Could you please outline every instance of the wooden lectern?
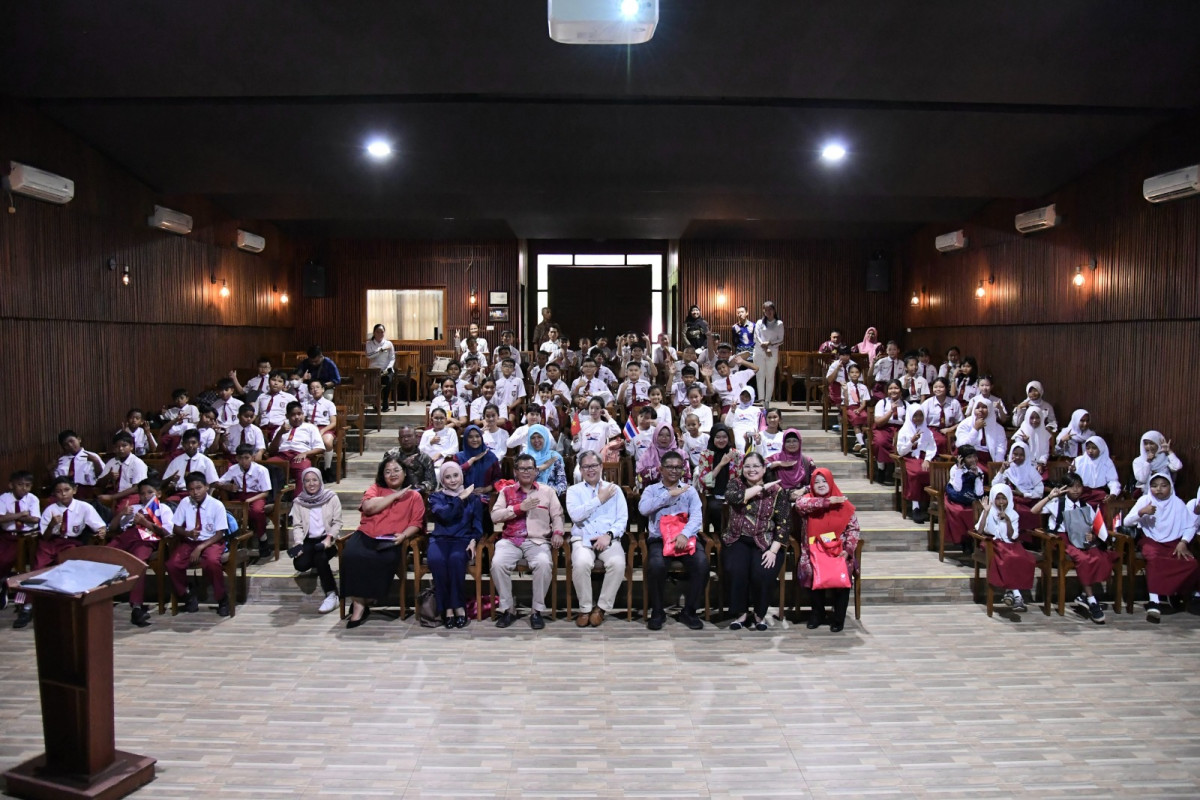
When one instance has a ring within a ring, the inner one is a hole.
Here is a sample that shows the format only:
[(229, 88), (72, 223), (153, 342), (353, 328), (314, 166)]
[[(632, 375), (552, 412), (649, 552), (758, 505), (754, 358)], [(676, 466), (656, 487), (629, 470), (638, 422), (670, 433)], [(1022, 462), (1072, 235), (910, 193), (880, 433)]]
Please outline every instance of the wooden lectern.
[(121, 565), (131, 577), (73, 596), (19, 585), (46, 569), (9, 578), (8, 587), (28, 593), (34, 606), (34, 631), (46, 752), (4, 773), (7, 794), (36, 800), (66, 798), (101, 798), (111, 800), (123, 797), (153, 779), (156, 759), (115, 750), (113, 640), (113, 597), (128, 592), (146, 570), (146, 564), (123, 550), (100, 546), (82, 546), (63, 553), (59, 560), (79, 559)]

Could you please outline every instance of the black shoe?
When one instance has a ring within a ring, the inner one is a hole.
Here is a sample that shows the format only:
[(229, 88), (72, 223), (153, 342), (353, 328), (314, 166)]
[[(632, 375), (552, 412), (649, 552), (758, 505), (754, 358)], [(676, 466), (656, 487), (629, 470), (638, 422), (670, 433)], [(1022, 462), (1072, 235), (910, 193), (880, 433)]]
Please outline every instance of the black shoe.
[(512, 625), (516, 621), (516, 616), (510, 611), (504, 611), (499, 613), (496, 623), (496, 627), (501, 628), (506, 628)]
[(754, 625), (755, 630), (760, 632), (764, 632), (768, 630), (768, 625), (765, 620), (758, 620)]
[(455, 625), (455, 618), (450, 615), (445, 615), (443, 618), (443, 626), (447, 629), (452, 629)]
[(693, 630), (703, 630), (704, 624), (697, 616), (695, 613), (690, 613), (685, 611), (680, 613), (679, 617), (679, 621), (684, 624), (689, 628)]
[(28, 607), (22, 607), (18, 612), (17, 616), (13, 624), (13, 629), (22, 629), (29, 625), (32, 619), (32, 609)]
[(151, 625), (150, 613), (145, 608), (139, 607), (135, 607), (131, 613), (131, 624), (143, 628)]
[(929, 516), (927, 512), (923, 510), (915, 510), (910, 513), (910, 518), (915, 524), (922, 525), (926, 524), (929, 520)]
[(841, 622), (835, 622), (830, 623), (830, 631), (833, 633), (837, 633), (842, 631), (845, 625)]
[(453, 618), (453, 626), (458, 629), (462, 629), (468, 626), (468, 617), (464, 615), (455, 615)]
[(274, 549), (272, 545), (266, 544), (260, 544), (258, 552), (258, 556), (259, 560), (264, 560), (273, 559), (274, 555)]
[(739, 620), (733, 622), (729, 625), (728, 630), (733, 631), (737, 631), (742, 630), (745, 626), (743, 621)]
[(1099, 603), (1095, 603), (1090, 606), (1089, 619), (1096, 624), (1105, 624), (1105, 615)]
[(540, 613), (536, 610), (531, 613), (529, 620), (530, 626), (533, 630), (541, 630), (545, 627), (545, 623)]
[(218, 604), (216, 611), (217, 614), (222, 617), (226, 617), (230, 616), (230, 610), (228, 598), (223, 598)]
[(647, 621), (647, 628), (652, 631), (657, 631), (662, 629), (665, 621), (665, 615), (651, 615)]
[(189, 592), (184, 599), (182, 610), (186, 613), (196, 613), (199, 608), (199, 603), (197, 597), (193, 594)]
[(1200, 596), (1193, 595), (1187, 603), (1187, 613), (1195, 615), (1200, 615)]
[(366, 622), (370, 615), (371, 611), (371, 606), (364, 606), (364, 610), (362, 615), (358, 620), (348, 619), (346, 626), (347, 629), (352, 629), (360, 626)]
[(1154, 602), (1147, 602), (1145, 606), (1146, 610), (1146, 617), (1147, 621), (1154, 624), (1159, 624), (1162, 612), (1159, 604)]
[(812, 611), (806, 624), (806, 628), (811, 630), (816, 629), (825, 623), (825, 618), (823, 609), (819, 611), (815, 610)]

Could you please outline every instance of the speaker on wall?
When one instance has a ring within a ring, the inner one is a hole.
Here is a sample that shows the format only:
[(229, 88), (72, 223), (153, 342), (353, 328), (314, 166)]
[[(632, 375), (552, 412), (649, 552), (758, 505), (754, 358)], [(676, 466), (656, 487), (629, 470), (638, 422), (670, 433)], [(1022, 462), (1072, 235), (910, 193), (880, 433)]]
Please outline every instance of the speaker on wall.
[(322, 264), (310, 260), (304, 265), (302, 273), (302, 296), (306, 298), (323, 298), (327, 296), (326, 267)]
[(890, 292), (890, 263), (883, 254), (875, 254), (870, 259), (867, 266), (865, 283), (867, 292)]

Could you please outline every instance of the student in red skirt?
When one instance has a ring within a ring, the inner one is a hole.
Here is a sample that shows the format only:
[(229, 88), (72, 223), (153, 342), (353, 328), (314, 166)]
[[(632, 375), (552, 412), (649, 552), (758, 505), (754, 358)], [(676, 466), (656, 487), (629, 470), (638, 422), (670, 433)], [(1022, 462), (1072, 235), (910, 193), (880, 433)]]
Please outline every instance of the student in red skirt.
[(1055, 488), (1032, 508), (1036, 514), (1049, 513), (1048, 531), (1062, 538), (1068, 556), (1073, 562), (1082, 587), (1082, 593), (1074, 599), (1073, 606), (1077, 613), (1097, 624), (1105, 624), (1104, 610), (1097, 598), (1097, 588), (1110, 578), (1121, 559), (1121, 552), (1106, 547), (1108, 533), (1102, 523), (1095, 525), (1098, 510), (1082, 502), (1084, 487), (1078, 475), (1068, 474), (1064, 485)]
[(1039, 470), (1044, 470), (1050, 456), (1052, 438), (1050, 432), (1044, 426), (1040, 411), (1036, 409), (1030, 409), (1013, 438), (1014, 444), (1018, 442), (1023, 443), (1025, 450), (1026, 460), (1033, 466)]
[(949, 471), (940, 523), (945, 531), (945, 538), (952, 543), (961, 546), (965, 555), (974, 551), (974, 541), (966, 532), (975, 525), (974, 503), (985, 495), (985, 474), (978, 464), (977, 453), (972, 445), (964, 445), (958, 449), (956, 463)]
[[(1187, 547), (1196, 534), (1196, 518), (1175, 494), (1169, 471), (1153, 475), (1149, 483), (1150, 493), (1139, 498), (1124, 519), (1124, 525), (1135, 525), (1141, 530), (1136, 542), (1145, 561), (1149, 599), (1146, 605), (1147, 621), (1157, 624), (1164, 613), (1171, 614), (1177, 605), (1172, 598), (1179, 598), (1179, 606), (1186, 600), (1188, 613), (1200, 615), (1200, 566)], [(1100, 438), (1094, 436), (1088, 445)]]
[(864, 457), (868, 454), (869, 446), (864, 437), (869, 436), (873, 420), (868, 405), (872, 399), (870, 390), (861, 378), (862, 370), (857, 364), (851, 363), (848, 369), (848, 379), (845, 385), (841, 388), (842, 404), (846, 411), (847, 422), (853, 428), (855, 439), (853, 454)]
[(946, 378), (938, 377), (931, 382), (932, 395), (921, 404), (925, 412), (926, 422), (932, 433), (939, 453), (946, 454), (950, 452), (948, 437), (954, 435), (958, 426), (963, 420), (963, 411), (961, 405), (956, 398), (949, 396), (950, 383)]
[(994, 539), (992, 558), (987, 570), (987, 580), (994, 587), (1006, 590), (1002, 602), (1016, 612), (1027, 612), (1021, 589), (1029, 589), (1033, 586), (1036, 563), (1034, 556), (1022, 546), (1019, 540), (1019, 520), (1012, 497), (1011, 490), (1007, 484), (997, 482), (991, 489), (988, 498), (982, 500), (983, 511), (976, 525), (976, 532)]
[(1183, 466), (1181, 460), (1172, 450), (1170, 441), (1157, 431), (1151, 430), (1143, 434), (1140, 442), (1141, 452), (1132, 464), (1133, 473), (1138, 489), (1144, 494), (1148, 493), (1148, 482), (1154, 474), (1168, 472), (1174, 479)]
[(894, 440), (897, 454), (903, 457), (905, 475), (903, 500), (912, 504), (911, 520), (918, 525), (928, 522), (928, 514), (921, 506), (926, 497), (924, 489), (931, 483), (929, 475), (931, 462), (936, 454), (937, 448), (932, 432), (925, 423), (925, 414), (921, 406), (916, 401), (907, 405), (905, 422)]
[(876, 481), (884, 485), (894, 484), (893, 467), (891, 463), (891, 454), (895, 449), (895, 441), (896, 433), (904, 423), (907, 410), (902, 398), (903, 390), (899, 380), (891, 380), (886, 387), (886, 395), (876, 403), (874, 413), (874, 428), (872, 434), (872, 454), (876, 461)]
[(956, 446), (960, 448), (965, 445), (971, 445), (976, 451), (979, 464), (985, 467), (991, 460), (1002, 461), (1007, 451), (1007, 437), (1003, 428), (996, 419), (992, 404), (977, 397), (968, 404), (966, 412), (966, 420), (958, 426), (955, 438)]
[(1034, 512), (1034, 506), (1044, 497), (1045, 489), (1042, 477), (1035, 465), (1027, 456), (1027, 445), (1020, 441), (1014, 441), (1010, 448), (1007, 460), (996, 477), (996, 481), (1006, 483), (1012, 490), (1013, 498), (1019, 521), (1020, 539), (1024, 543), (1033, 541), (1032, 531), (1042, 526), (1040, 512)]
[(1092, 436), (1084, 445), (1085, 452), (1073, 461), (1072, 471), (1080, 476), (1084, 486), (1084, 501), (1092, 505), (1100, 506), (1111, 497), (1119, 496), (1121, 489), (1118, 474), (1104, 439), (1098, 436)]

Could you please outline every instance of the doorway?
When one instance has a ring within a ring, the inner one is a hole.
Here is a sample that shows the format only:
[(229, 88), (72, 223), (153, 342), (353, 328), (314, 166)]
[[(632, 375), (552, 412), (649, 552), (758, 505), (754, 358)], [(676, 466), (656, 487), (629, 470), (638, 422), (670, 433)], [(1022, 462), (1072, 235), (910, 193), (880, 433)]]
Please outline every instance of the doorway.
[(541, 308), (550, 306), (555, 320), (562, 326), (562, 333), (575, 341), (585, 336), (594, 340), (601, 336), (610, 338), (632, 331), (649, 335), (652, 341), (664, 328), (663, 255), (658, 253), (560, 253), (537, 253), (536, 258), (536, 304), (531, 310), (539, 320)]

